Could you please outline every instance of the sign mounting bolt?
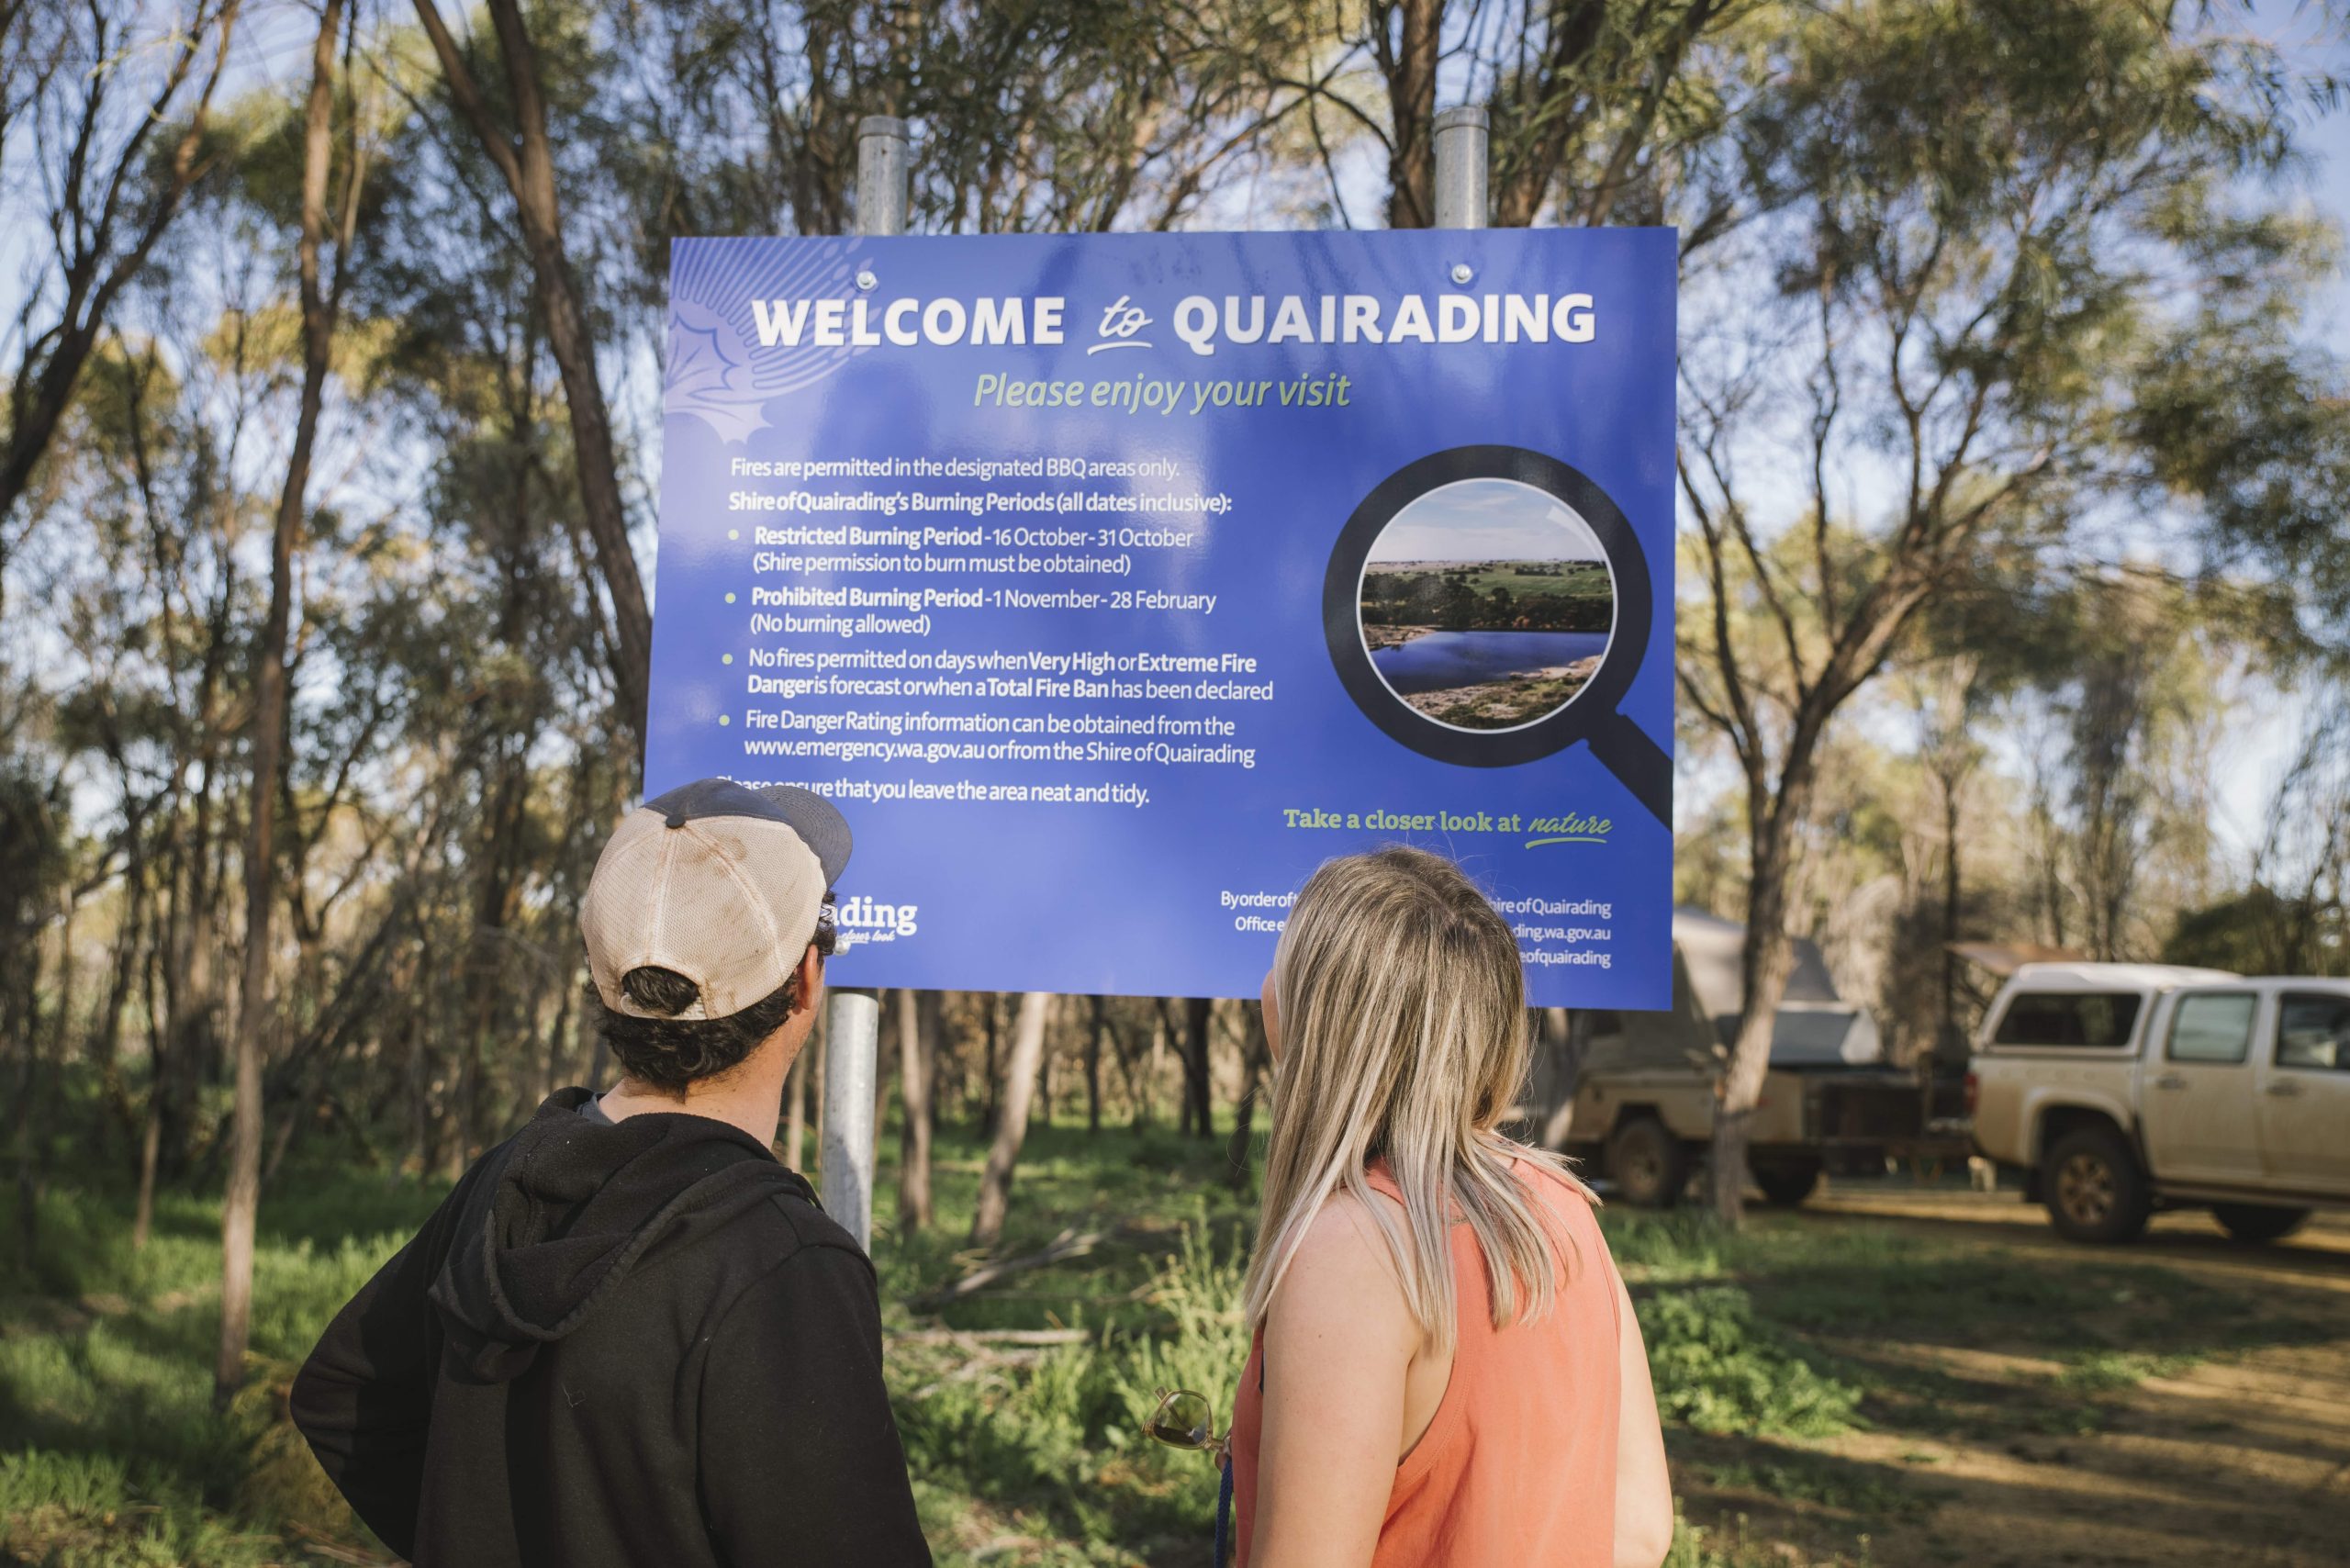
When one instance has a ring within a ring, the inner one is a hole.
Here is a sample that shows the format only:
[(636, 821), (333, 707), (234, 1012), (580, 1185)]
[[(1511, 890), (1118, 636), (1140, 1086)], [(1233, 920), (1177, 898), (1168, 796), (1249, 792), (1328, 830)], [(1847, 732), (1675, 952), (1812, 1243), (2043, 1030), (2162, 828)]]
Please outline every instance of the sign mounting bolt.
[(858, 270), (855, 279), (857, 288), (862, 291), (869, 292), (878, 286), (878, 278), (871, 269), (867, 268)]
[(1465, 286), (1472, 282), (1474, 276), (1473, 269), (1467, 263), (1456, 263), (1450, 269), (1450, 279), (1456, 285)]

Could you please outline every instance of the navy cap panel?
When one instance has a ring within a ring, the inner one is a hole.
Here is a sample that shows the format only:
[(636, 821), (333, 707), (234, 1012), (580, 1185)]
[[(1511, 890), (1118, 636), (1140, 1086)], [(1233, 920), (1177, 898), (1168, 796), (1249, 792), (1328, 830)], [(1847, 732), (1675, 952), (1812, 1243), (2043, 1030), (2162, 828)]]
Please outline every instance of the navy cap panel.
[(644, 808), (663, 814), (671, 827), (679, 827), (691, 821), (717, 817), (739, 817), (777, 822), (796, 826), (779, 802), (772, 801), (757, 791), (724, 778), (710, 778), (685, 784), (644, 803)]
[(820, 861), (828, 886), (836, 882), (848, 863), (853, 839), (845, 819), (829, 800), (800, 787), (778, 784), (753, 788), (715, 777), (687, 783), (644, 802), (644, 809), (662, 814), (670, 827), (682, 827), (688, 822), (714, 818), (744, 818), (778, 823), (790, 827)]

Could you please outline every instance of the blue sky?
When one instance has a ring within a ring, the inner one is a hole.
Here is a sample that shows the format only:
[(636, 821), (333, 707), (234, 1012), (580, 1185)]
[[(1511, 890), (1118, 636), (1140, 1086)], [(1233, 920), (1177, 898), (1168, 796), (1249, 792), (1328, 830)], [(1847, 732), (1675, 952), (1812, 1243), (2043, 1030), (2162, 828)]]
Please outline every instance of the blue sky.
[(1572, 511), (1550, 495), (1514, 480), (1487, 478), (1462, 481), (1439, 487), (1406, 506), (1380, 535), (1368, 555), (1372, 563), (1436, 560), (1600, 560), (1603, 555), (1595, 535)]

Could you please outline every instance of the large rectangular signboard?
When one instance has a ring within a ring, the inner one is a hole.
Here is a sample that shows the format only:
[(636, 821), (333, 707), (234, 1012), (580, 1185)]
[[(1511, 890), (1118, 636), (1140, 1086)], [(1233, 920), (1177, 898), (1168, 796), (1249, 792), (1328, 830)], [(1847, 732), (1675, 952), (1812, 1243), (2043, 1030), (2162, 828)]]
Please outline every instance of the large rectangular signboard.
[(842, 985), (1253, 996), (1295, 889), (1325, 857), (1402, 841), (1446, 852), (1472, 869), (1517, 929), (1536, 1004), (1660, 1009), (1670, 1002), (1674, 237), (1667, 230), (681, 241), (674, 251), (647, 793), (703, 775), (804, 785), (837, 801), (857, 836), (833, 979)]

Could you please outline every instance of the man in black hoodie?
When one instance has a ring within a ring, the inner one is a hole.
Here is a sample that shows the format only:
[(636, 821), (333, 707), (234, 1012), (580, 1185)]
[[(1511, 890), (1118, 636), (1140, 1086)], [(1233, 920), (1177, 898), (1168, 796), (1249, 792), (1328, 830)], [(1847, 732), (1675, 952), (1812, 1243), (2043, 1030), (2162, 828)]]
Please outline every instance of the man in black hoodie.
[(821, 797), (783, 787), (755, 790), (713, 778), (652, 800), (622, 822), (599, 860), (580, 916), (604, 1034), (625, 1075), (600, 1099), (583, 1088), (556, 1092), (518, 1135), (478, 1160), (419, 1234), (336, 1316), (293, 1385), (292, 1414), (324, 1469), (370, 1529), (421, 1568), (668, 1568), (928, 1564), (881, 1373), (878, 1307), (872, 1267), (852, 1237), (822, 1214), (808, 1183), (771, 1156), (785, 1076), (812, 1027), (832, 940), (831, 890), (850, 850), (846, 824)]

